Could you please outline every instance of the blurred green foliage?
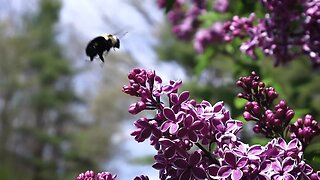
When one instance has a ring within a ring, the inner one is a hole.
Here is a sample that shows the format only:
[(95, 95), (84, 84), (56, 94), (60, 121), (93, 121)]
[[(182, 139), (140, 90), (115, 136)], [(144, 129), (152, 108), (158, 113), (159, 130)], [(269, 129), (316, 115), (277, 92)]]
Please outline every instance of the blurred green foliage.
[[(87, 126), (81, 122), (73, 110), (75, 106), (81, 106), (85, 103), (75, 93), (72, 81), (76, 74), (70, 61), (64, 57), (62, 48), (56, 41), (56, 24), (61, 6), (59, 0), (40, 0), (36, 13), (28, 13), (23, 16), (22, 24), (17, 25), (9, 19), (0, 23), (0, 133), (0, 176), (2, 180), (21, 179), (45, 180), (56, 179), (74, 179), (81, 172), (89, 168), (97, 168), (97, 164), (98, 151), (89, 152), (90, 147), (83, 137)], [(105, 141), (97, 143), (97, 148), (105, 147)], [(91, 134), (87, 133), (85, 137), (92, 138)]]

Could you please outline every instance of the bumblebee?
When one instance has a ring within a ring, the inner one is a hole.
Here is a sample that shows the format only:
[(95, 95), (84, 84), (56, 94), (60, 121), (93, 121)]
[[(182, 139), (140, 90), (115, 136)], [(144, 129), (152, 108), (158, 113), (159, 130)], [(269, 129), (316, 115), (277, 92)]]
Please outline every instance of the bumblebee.
[(115, 48), (119, 49), (120, 47), (120, 41), (118, 37), (114, 35), (110, 34), (104, 34), (106, 35), (102, 35), (95, 38), (89, 42), (86, 48), (86, 55), (90, 57), (90, 61), (94, 61), (92, 60), (98, 55), (101, 61), (104, 62), (104, 58), (103, 55), (106, 51), (107, 54), (109, 52), (111, 48)]

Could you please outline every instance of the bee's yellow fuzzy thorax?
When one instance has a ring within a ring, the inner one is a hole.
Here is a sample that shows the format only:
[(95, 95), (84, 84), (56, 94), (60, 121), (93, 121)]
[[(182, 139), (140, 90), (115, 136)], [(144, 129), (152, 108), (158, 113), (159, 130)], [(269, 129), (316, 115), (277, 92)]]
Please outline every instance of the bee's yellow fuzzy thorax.
[(115, 44), (117, 41), (117, 37), (115, 35), (109, 34), (103, 34), (102, 37), (104, 37), (107, 41), (109, 38), (112, 42), (112, 44)]

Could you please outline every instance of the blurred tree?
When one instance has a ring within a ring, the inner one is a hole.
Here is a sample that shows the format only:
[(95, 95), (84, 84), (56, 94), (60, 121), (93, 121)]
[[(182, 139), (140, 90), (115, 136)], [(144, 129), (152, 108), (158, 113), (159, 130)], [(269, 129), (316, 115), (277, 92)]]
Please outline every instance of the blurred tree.
[[(2, 51), (0, 53), (0, 112), (0, 173), (1, 179), (31, 179), (35, 180), (42, 179), (68, 179), (67, 177), (75, 177), (77, 173), (86, 167), (95, 167), (94, 163), (89, 154), (79, 154), (78, 149), (82, 145), (76, 144), (76, 130), (86, 128), (77, 120), (73, 110), (74, 106), (82, 103), (81, 99), (78, 98), (73, 89), (72, 80), (75, 74), (69, 61), (64, 58), (62, 49), (55, 40), (55, 24), (58, 19), (60, 4), (59, 0), (43, 0), (39, 2), (38, 11), (35, 13), (25, 14), (23, 24), (18, 26), (13, 23), (2, 23), (0, 31), (1, 35), (0, 47)], [(15, 29), (14, 33), (10, 29)]]

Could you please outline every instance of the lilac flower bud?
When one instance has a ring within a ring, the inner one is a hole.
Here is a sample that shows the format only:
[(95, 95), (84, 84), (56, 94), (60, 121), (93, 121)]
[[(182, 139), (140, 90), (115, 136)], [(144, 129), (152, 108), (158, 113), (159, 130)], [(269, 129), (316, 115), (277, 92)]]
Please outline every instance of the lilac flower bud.
[(258, 134), (262, 132), (262, 129), (260, 125), (259, 124), (255, 124), (253, 128), (253, 131)]
[(214, 10), (216, 10), (218, 12), (226, 12), (228, 10), (229, 6), (229, 0), (216, 0), (213, 5), (214, 7), (213, 6)]
[(100, 172), (102, 173), (98, 173), (97, 176), (97, 180), (115, 180), (117, 176), (118, 175), (111, 176), (113, 175), (109, 172)]
[(157, 4), (159, 8), (165, 8), (166, 6), (166, 0), (157, 0)]
[(274, 116), (273, 112), (271, 110), (267, 110), (265, 113), (267, 118), (267, 120), (272, 121), (273, 121), (275, 117)]
[(195, 50), (199, 53), (202, 53), (203, 52), (206, 45), (210, 43), (211, 37), (210, 31), (207, 29), (200, 29), (200, 31), (199, 29), (195, 35), (194, 46)]
[(139, 96), (138, 89), (137, 90), (134, 86), (130, 86), (124, 85), (126, 86), (123, 86), (122, 90), (123, 92), (132, 96), (137, 96), (138, 97)]
[(136, 180), (149, 180), (149, 177), (144, 175), (140, 175), (142, 176), (137, 176), (133, 179)]
[(307, 114), (304, 119), (300, 118), (292, 125), (290, 126), (289, 130), (291, 134), (291, 135), (289, 136), (298, 138), (302, 143), (304, 147), (305, 148), (310, 142), (314, 137), (320, 134), (320, 127), (317, 122), (318, 121), (313, 120), (313, 118), (312, 116)]
[(137, 114), (146, 108), (146, 104), (144, 102), (140, 101), (139, 102), (131, 104), (129, 107), (129, 113), (133, 114)]
[(311, 179), (312, 180), (319, 180), (320, 178), (320, 171), (319, 171), (312, 173), (310, 177)]
[(179, 22), (183, 19), (185, 15), (184, 15), (183, 11), (177, 8), (173, 9), (172, 11), (168, 12), (168, 16), (167, 14), (169, 22), (173, 25), (175, 25), (179, 24)]
[(252, 118), (251, 114), (247, 111), (246, 110), (243, 114), (244, 119), (248, 121), (251, 120), (252, 120)]
[(150, 70), (148, 72), (147, 70), (147, 75), (148, 83), (151, 85), (153, 85), (155, 76), (155, 71), (153, 70), (154, 71)]

